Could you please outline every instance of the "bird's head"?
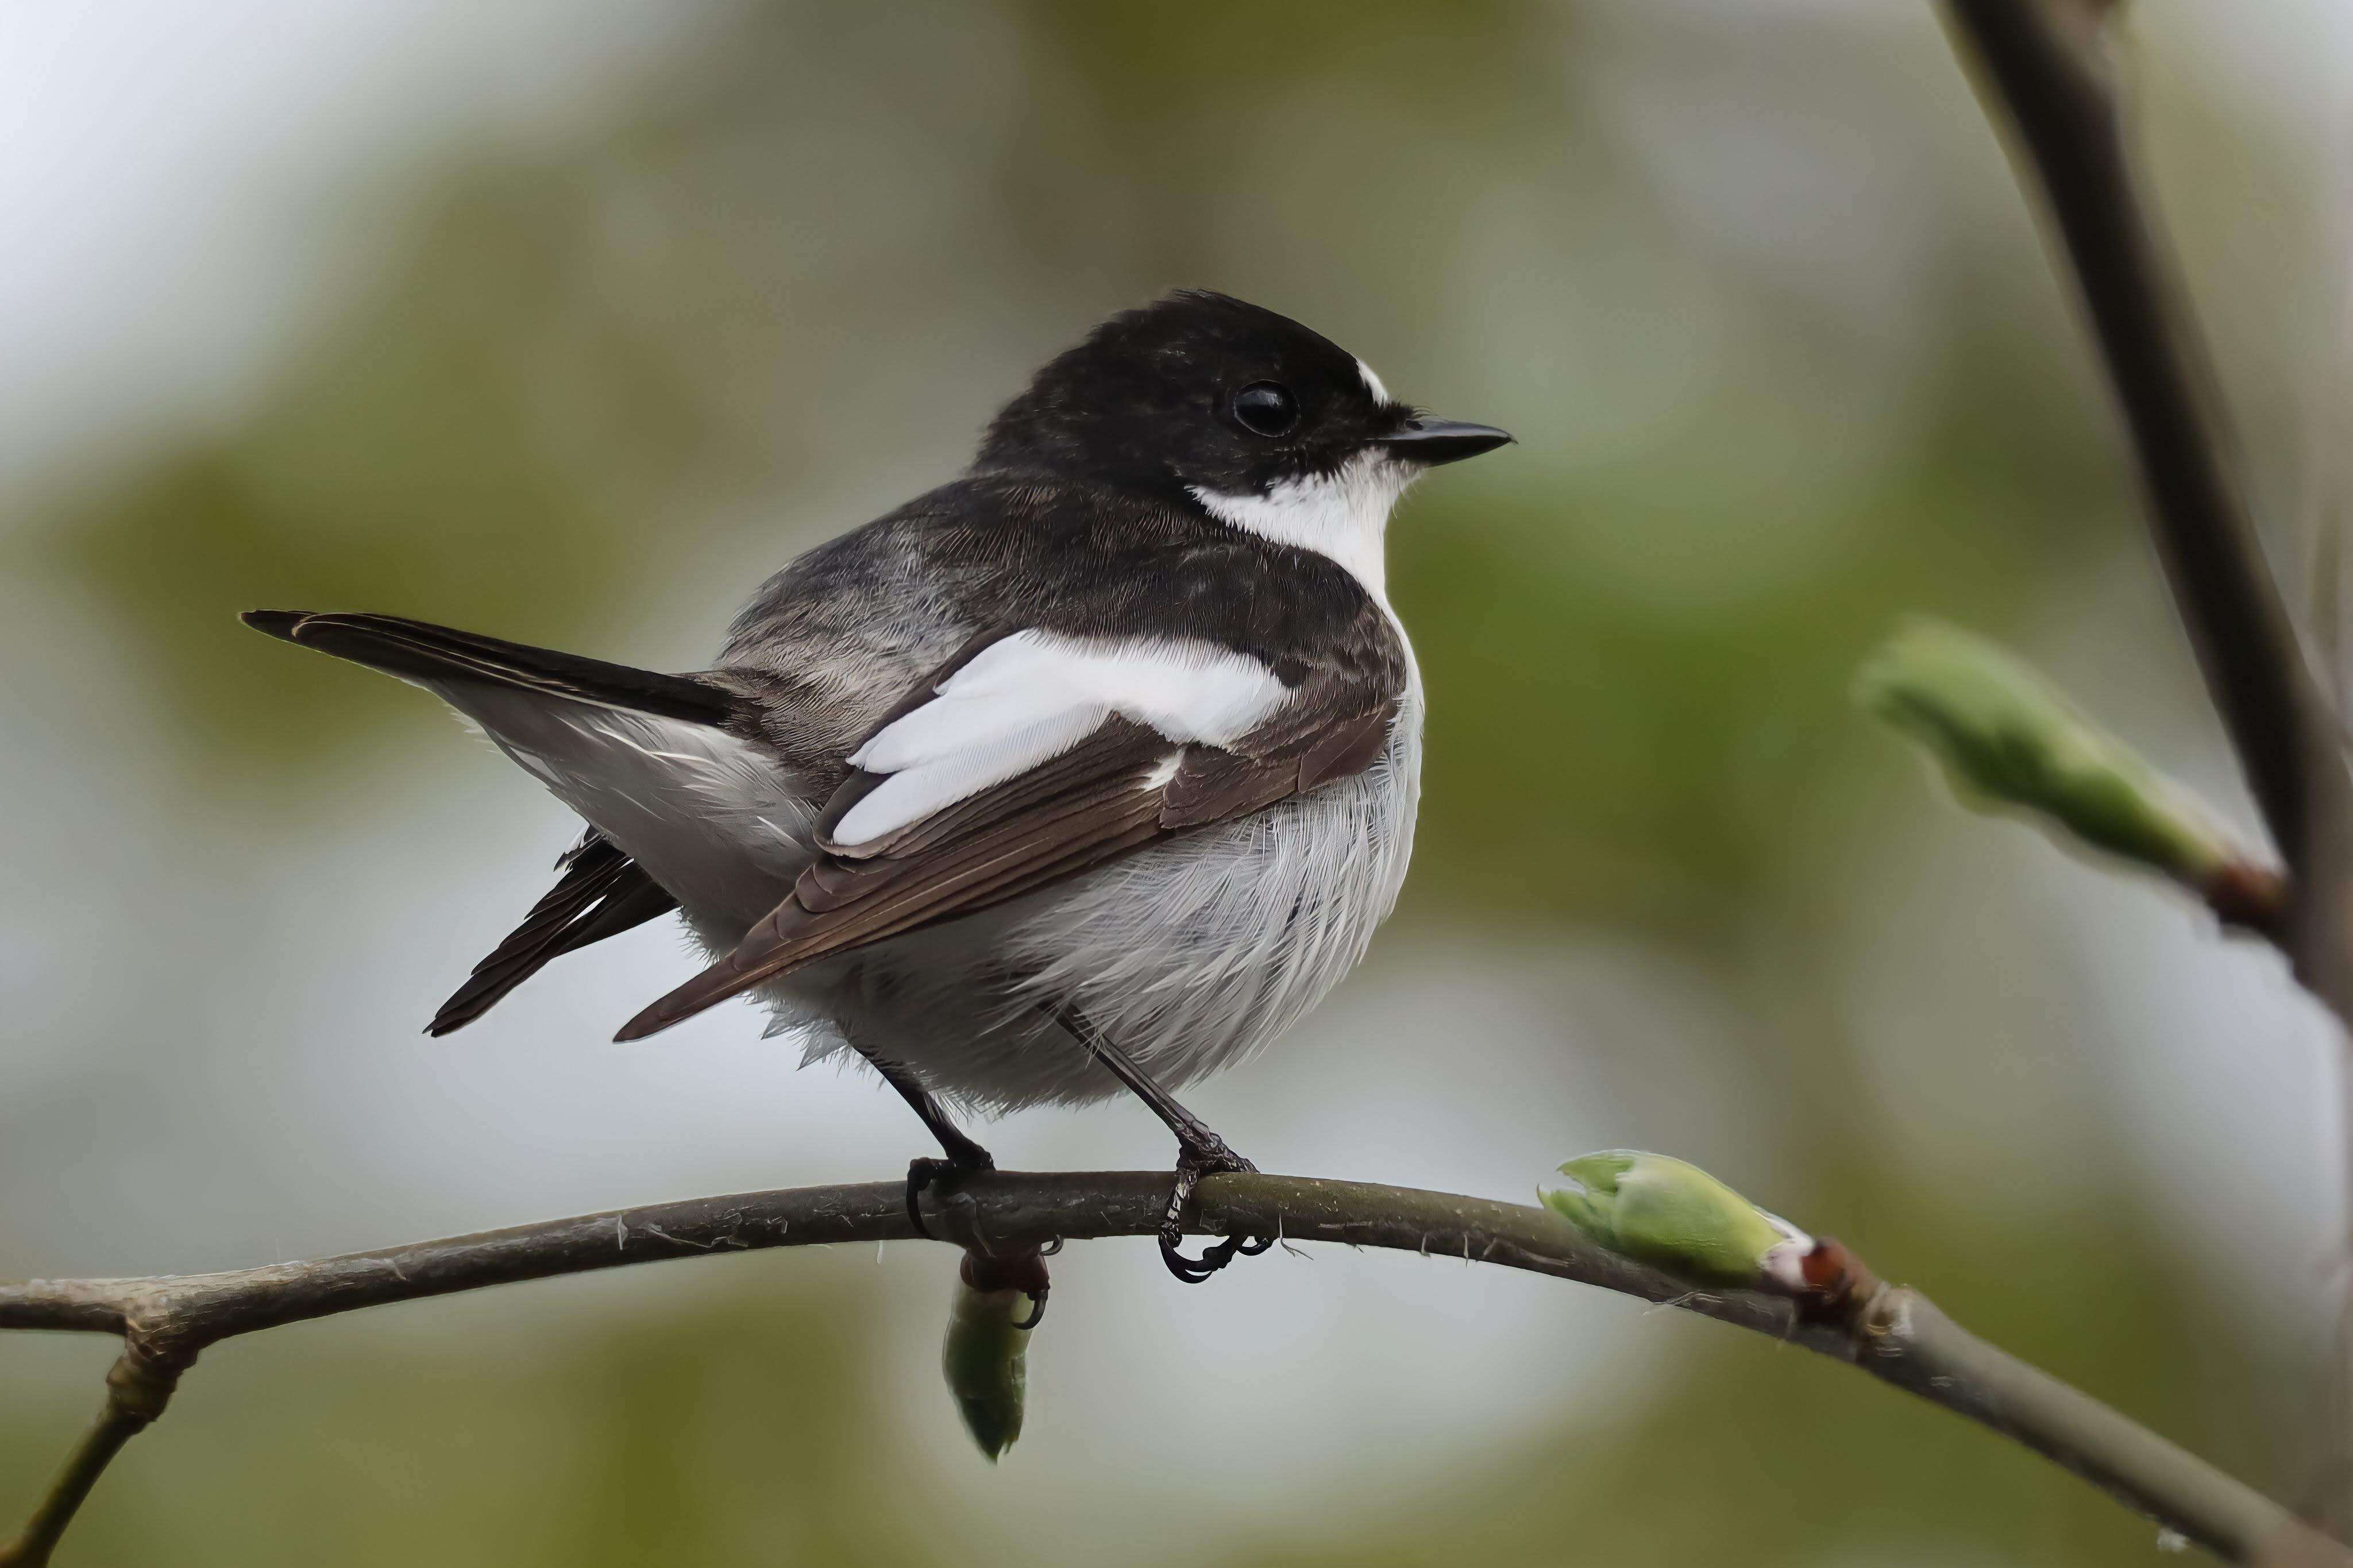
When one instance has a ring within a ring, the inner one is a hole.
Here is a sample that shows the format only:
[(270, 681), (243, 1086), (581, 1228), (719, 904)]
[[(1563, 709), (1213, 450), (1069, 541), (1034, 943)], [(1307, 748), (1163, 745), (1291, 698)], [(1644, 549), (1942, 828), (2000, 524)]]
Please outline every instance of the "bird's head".
[(1514, 439), (1501, 429), (1434, 418), (1394, 399), (1365, 363), (1295, 321), (1220, 293), (1186, 289), (1113, 318), (1045, 366), (992, 423), (976, 466), (978, 469), (1029, 469), (1183, 492), (1228, 522), (1282, 537), (1286, 512), (1303, 527), (1339, 508), (1377, 528), (1398, 493), (1425, 468), (1490, 451)]

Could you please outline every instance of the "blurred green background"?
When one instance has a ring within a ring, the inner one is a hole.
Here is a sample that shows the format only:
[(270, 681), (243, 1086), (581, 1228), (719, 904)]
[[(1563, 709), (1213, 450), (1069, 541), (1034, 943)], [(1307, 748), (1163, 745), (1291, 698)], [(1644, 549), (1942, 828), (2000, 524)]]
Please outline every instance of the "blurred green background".
[[(0, 1277), (233, 1267), (695, 1192), (890, 1175), (922, 1142), (898, 1102), (863, 1080), (795, 1068), (742, 1006), (634, 1047), (610, 1029), (689, 968), (666, 924), (562, 963), (470, 1032), (426, 1041), (428, 1010), (543, 888), (566, 816), (416, 691), (254, 637), (231, 618), (248, 605), (379, 608), (658, 667), (702, 665), (750, 584), (797, 551), (951, 475), (1025, 372), (1109, 312), (1179, 284), (1221, 288), (1299, 317), (1371, 362), (1401, 396), (1517, 431), (1522, 446), (1426, 484), (1392, 529), (1392, 581), (1430, 692), (1427, 799), (1408, 900), (1362, 973), (1278, 1051), (1198, 1090), (1197, 1109), (1265, 1166), (1523, 1197), (1564, 1156), (1628, 1143), (1675, 1152), (1928, 1289), (1968, 1323), (2295, 1502), (2338, 1253), (2332, 1044), (2280, 969), (2159, 889), (2071, 861), (2020, 827), (1964, 817), (1846, 703), (1850, 670), (1902, 611), (1930, 610), (2015, 642), (2119, 731), (2249, 820), (2140, 534), (2101, 391), (2008, 173), (1926, 7), (1870, 0), (1311, 5), (791, 4), (178, 7), (128, 1), (0, 24), (0, 66), (27, 108), (0, 177), (20, 229), (0, 296)], [(1137, 1241), (1060, 1258), (1023, 1443), (993, 1470), (968, 1447), (934, 1370), (954, 1258), (940, 1248), (730, 1258), (386, 1310), (221, 1346), (102, 1485), (67, 1563), (2039, 1563), (2145, 1562), (2153, 1531), (2022, 1451), (1848, 1373), (1679, 1314), (1457, 1262), (1281, 1252), (1187, 1291)], [(2277, 559), (2297, 595), (2343, 425), (2347, 17), (2325, 0), (2141, 1), (2129, 29), (2152, 168), (2213, 331)], [(0, 1519), (18, 1517), (96, 1402), (105, 1345), (16, 1335), (0, 1343)], [(1018, 1116), (986, 1135), (1008, 1164), (1158, 1166), (1169, 1152), (1147, 1115), (1124, 1105)]]

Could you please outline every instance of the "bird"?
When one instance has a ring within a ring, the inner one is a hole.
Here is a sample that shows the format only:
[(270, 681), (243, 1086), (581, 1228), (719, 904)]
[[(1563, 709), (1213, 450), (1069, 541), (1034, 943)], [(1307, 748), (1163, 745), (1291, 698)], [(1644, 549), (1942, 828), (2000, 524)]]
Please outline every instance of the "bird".
[(1365, 362), (1291, 318), (1219, 292), (1187, 289), (1113, 316), (1045, 365), (995, 416), (961, 476), (792, 560), (753, 594), (709, 669), (664, 674), (380, 614), (257, 610), (241, 617), (258, 631), (405, 679), (436, 695), (586, 823), (551, 889), (431, 1018), (436, 1037), (470, 1024), (554, 959), (677, 910), (708, 965), (626, 1022), (616, 1038), (637, 1041), (749, 992), (811, 1060), (851, 1053), (908, 1101), (943, 1151), (911, 1164), (906, 1205), (921, 1231), (921, 1194), (995, 1167), (956, 1117), (1134, 1093), (1178, 1140), (1174, 1184), (1157, 1241), (1172, 1274), (1197, 1282), (1271, 1238), (1230, 1235), (1192, 1258), (1182, 1252), (1182, 1218), (1204, 1175), (1255, 1169), (1172, 1095), (1278, 1037), (1354, 967), (1396, 901), (1409, 860), (1419, 788), (1423, 686), (1385, 580), (1384, 541), (1393, 504), (1424, 472), (1511, 443), (1502, 428), (1439, 418), (1395, 399)]

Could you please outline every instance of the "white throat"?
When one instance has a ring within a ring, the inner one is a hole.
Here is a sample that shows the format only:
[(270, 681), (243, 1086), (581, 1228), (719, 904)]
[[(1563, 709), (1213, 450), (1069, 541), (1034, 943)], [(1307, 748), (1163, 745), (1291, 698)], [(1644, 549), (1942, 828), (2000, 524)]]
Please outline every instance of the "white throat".
[(1323, 554), (1348, 571), (1384, 608), (1388, 607), (1385, 583), (1385, 533), (1392, 506), (1418, 475), (1418, 466), (1398, 462), (1379, 452), (1365, 452), (1354, 457), (1335, 474), (1282, 481), (1263, 495), (1229, 495), (1192, 486), (1191, 493), (1214, 518), (1251, 534)]

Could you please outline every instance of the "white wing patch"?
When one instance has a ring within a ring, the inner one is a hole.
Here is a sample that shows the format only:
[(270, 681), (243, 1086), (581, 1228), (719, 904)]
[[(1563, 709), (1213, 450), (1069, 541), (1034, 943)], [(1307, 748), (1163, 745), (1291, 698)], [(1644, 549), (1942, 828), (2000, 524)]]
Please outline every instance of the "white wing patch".
[(1175, 743), (1229, 744), (1249, 732), (1288, 697), (1288, 689), (1260, 661), (1206, 642), (1176, 638), (1094, 639), (1070, 637), (1033, 629), (1017, 633), (989, 646), (941, 685), (933, 699), (881, 730), (849, 760), (860, 769), (890, 776), (843, 816), (830, 837), (846, 847), (870, 842), (1068, 752), (1115, 714), (1149, 727)]

